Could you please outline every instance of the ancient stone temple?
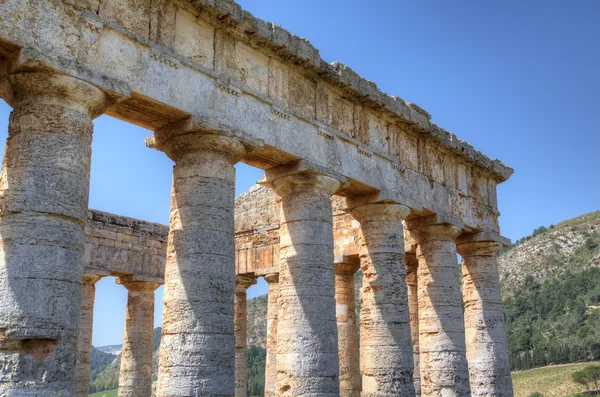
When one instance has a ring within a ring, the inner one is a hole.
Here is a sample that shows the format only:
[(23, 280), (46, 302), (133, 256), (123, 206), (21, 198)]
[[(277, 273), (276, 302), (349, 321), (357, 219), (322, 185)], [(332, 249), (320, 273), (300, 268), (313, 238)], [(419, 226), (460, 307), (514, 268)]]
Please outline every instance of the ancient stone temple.
[[(95, 282), (110, 274), (128, 291), (126, 325), (118, 395), (144, 397), (152, 395), (151, 352), (155, 288), (165, 285), (159, 374), (155, 392), (158, 397), (246, 396), (246, 289), (262, 276), (269, 284), (266, 392), (267, 396), (513, 396), (495, 252), (508, 241), (499, 232), (496, 187), (514, 172), (433, 123), (429, 114), (416, 105), (387, 95), (343, 64), (325, 62), (311, 44), (274, 24), (257, 19), (229, 0), (0, 0), (0, 95), (12, 108), (0, 184), (0, 396), (78, 397), (87, 395)], [(88, 210), (93, 118), (106, 114), (154, 131), (146, 144), (174, 160), (170, 223), (168, 227)], [(265, 170), (261, 183), (234, 201), (235, 163), (242, 162)], [(361, 269), (360, 309), (356, 315), (355, 274)], [(462, 276), (456, 253), (462, 257)]]

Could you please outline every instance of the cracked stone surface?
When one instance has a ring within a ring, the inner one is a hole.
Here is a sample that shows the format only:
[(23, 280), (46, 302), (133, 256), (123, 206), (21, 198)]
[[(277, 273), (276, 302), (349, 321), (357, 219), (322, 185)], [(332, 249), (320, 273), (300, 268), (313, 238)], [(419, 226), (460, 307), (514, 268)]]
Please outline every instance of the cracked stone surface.
[(82, 289), (80, 329), (80, 333), (78, 343), (78, 353), (76, 365), (75, 383), (75, 397), (86, 397), (89, 395), (90, 373), (90, 364), (92, 345), (93, 315), (95, 296), (95, 284), (102, 278), (97, 275), (86, 275), (83, 276)]
[(87, 215), (93, 118), (99, 115), (105, 103), (105, 95), (98, 89), (75, 78), (47, 73), (18, 73), (4, 78), (0, 83), (0, 91), (9, 92), (3, 96), (13, 108), (9, 124), (9, 132), (0, 179), (1, 212), (0, 217), (0, 369), (0, 395), (49, 397), (73, 395), (79, 333), (85, 236), (84, 225)]
[(414, 397), (413, 370), (413, 356), (409, 315), (407, 286), (405, 282), (406, 272), (404, 262), (404, 245), (402, 220), (409, 214), (409, 208), (398, 204), (379, 203), (362, 205), (352, 209), (351, 213), (361, 225), (361, 235), (359, 245), (359, 251), (363, 276), (361, 295), (360, 329), (361, 341), (360, 349), (362, 382), (362, 396), (399, 396)]
[(272, 182), (274, 190), (282, 197), (280, 237), (279, 311), (277, 341), (277, 395), (282, 397), (304, 395), (319, 397), (330, 397), (339, 396), (339, 367), (337, 329), (335, 307), (335, 282), (333, 260), (332, 210), (330, 197), (340, 186), (339, 181), (331, 177), (317, 174), (294, 174), (280, 177)]
[(460, 228), (447, 224), (421, 226), (410, 231), (418, 239), (417, 255), (418, 261), (419, 339), (421, 386), (421, 396), (428, 397), (450, 396), (455, 397), (470, 397), (469, 374), (466, 355), (465, 332), (459, 270), (455, 240), (460, 232)]
[(265, 275), (265, 279), (268, 283), (268, 296), (267, 319), (266, 363), (265, 374), (265, 397), (272, 397), (276, 396), (277, 368), (277, 330), (278, 326), (279, 296), (279, 273)]
[(246, 397), (248, 385), (247, 372), (247, 290), (251, 285), (256, 284), (256, 279), (246, 276), (237, 276), (236, 283), (234, 318), (235, 346), (235, 397)]
[(463, 293), (466, 341), (466, 351), (469, 369), (472, 397), (492, 396), (497, 397), (514, 397), (513, 389), (510, 374), (510, 367), (503, 312), (498, 267), (496, 255), (502, 244), (491, 242), (484, 241), (460, 244), (456, 247), (463, 260), (462, 266), (463, 272)]
[(411, 336), (413, 348), (414, 365), (413, 378), (416, 396), (420, 396), (421, 392), (420, 379), (420, 366), (419, 343), (419, 317), (418, 308), (419, 304), (418, 295), (418, 261), (415, 253), (408, 253), (405, 255), (406, 271), (406, 282), (408, 290), (408, 301), (410, 317)]
[(152, 367), (154, 316), (155, 290), (159, 287), (159, 283), (134, 280), (126, 276), (119, 279), (118, 283), (124, 286), (128, 291), (125, 326), (120, 371), (118, 393), (118, 397), (136, 397), (152, 395)]

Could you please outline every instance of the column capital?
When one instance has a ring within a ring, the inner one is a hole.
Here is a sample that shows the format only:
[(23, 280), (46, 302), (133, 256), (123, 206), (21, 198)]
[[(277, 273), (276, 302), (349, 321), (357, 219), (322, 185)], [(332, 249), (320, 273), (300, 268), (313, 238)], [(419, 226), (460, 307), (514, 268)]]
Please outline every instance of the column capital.
[(334, 258), (334, 271), (336, 275), (354, 275), (360, 268), (360, 257), (338, 256)]
[(418, 259), (416, 253), (406, 253), (405, 256), (405, 261), (406, 269), (408, 274), (415, 273), (418, 271), (418, 265), (419, 267)]
[(0, 80), (0, 96), (14, 109), (26, 104), (51, 105), (58, 105), (62, 108), (66, 107), (88, 115), (92, 119), (100, 116), (113, 101), (101, 89), (80, 79), (73, 77), (48, 71), (27, 73), (23, 72), (15, 73), (6, 76)]
[(279, 196), (283, 197), (300, 192), (308, 192), (325, 195), (329, 197), (337, 192), (341, 187), (346, 185), (347, 181), (342, 175), (338, 174), (319, 166), (303, 160), (295, 162), (275, 167), (265, 171), (265, 177), (258, 183), (271, 187)]
[(457, 251), (462, 257), (469, 256), (486, 256), (495, 257), (499, 251), (503, 246), (501, 243), (492, 241), (474, 241), (470, 242), (465, 242), (457, 244)]
[(412, 219), (406, 222), (406, 226), (412, 236), (420, 243), (427, 240), (449, 240), (454, 241), (463, 231), (463, 224), (455, 218), (447, 216), (433, 215)]
[(257, 283), (256, 279), (252, 277), (243, 275), (237, 275), (236, 278), (236, 292), (246, 292), (249, 287)]
[(99, 281), (102, 277), (103, 276), (91, 274), (85, 274), (83, 275), (82, 284), (87, 285), (93, 285)]
[(279, 273), (269, 273), (264, 276), (265, 281), (270, 284), (273, 283), (278, 283), (279, 281)]
[(116, 279), (116, 283), (122, 285), (129, 291), (155, 291), (160, 285), (158, 282), (141, 280), (137, 279), (133, 276), (122, 276)]
[(359, 222), (368, 221), (387, 221), (391, 220), (400, 222), (408, 216), (410, 212), (410, 208), (402, 204), (387, 202), (382, 202), (380, 203), (373, 203), (360, 205), (351, 209), (350, 212), (354, 218), (356, 218)]

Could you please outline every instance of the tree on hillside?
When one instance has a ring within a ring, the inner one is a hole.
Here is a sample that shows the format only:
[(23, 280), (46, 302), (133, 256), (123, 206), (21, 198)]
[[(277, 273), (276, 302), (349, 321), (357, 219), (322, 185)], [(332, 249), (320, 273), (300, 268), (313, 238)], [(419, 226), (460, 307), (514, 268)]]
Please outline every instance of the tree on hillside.
[(572, 374), (572, 381), (585, 387), (589, 396), (597, 396), (599, 392), (600, 372), (600, 365), (590, 365), (579, 371), (577, 371)]

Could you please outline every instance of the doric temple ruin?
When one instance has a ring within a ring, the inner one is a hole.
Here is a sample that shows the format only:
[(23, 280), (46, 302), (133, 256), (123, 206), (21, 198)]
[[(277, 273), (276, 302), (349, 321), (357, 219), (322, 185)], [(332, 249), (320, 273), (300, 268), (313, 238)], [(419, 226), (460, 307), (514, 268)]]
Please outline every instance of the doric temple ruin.
[[(387, 95), (343, 64), (325, 62), (311, 44), (274, 24), (255, 18), (231, 0), (0, 0), (0, 95), (12, 108), (0, 184), (0, 397), (84, 397), (88, 393), (94, 283), (110, 274), (129, 292), (118, 396), (141, 397), (152, 396), (151, 353), (155, 288), (165, 283), (163, 326), (156, 396), (161, 397), (246, 397), (246, 289), (262, 276), (269, 283), (266, 396), (342, 396), (511, 397), (512, 391), (496, 256), (498, 249), (508, 241), (499, 232), (496, 187), (514, 172), (433, 123), (429, 114), (416, 105)], [(169, 227), (88, 210), (93, 119), (103, 113), (154, 131), (145, 144), (174, 160)], [(261, 183), (234, 201), (235, 163), (243, 162), (266, 171)], [(359, 316), (355, 315), (354, 273), (362, 271)]]

